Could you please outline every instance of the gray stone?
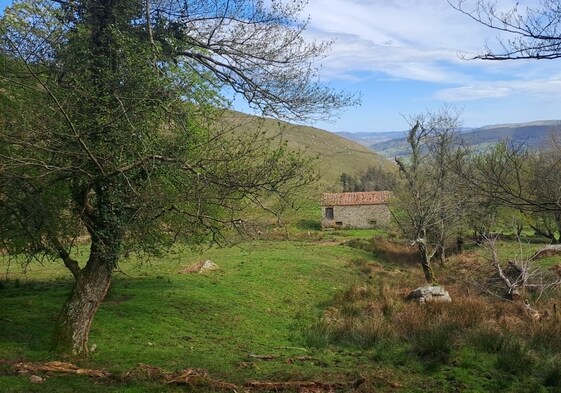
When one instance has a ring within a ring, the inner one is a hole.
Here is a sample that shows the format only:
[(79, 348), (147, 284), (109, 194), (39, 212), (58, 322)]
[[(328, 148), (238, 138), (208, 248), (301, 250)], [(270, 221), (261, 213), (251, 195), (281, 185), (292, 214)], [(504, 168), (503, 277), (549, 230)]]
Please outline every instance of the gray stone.
[(215, 263), (209, 260), (206, 260), (201, 267), (200, 266), (199, 272), (203, 272), (207, 271), (216, 270), (219, 268)]
[(41, 377), (36, 375), (31, 375), (29, 378), (30, 382), (34, 384), (40, 384), (44, 382), (44, 378)]
[(200, 261), (192, 265), (188, 266), (184, 268), (178, 273), (183, 274), (203, 273), (219, 269), (219, 266), (217, 265), (213, 262), (209, 260), (204, 260), (206, 261)]
[(429, 285), (422, 287), (418, 288), (409, 293), (406, 299), (412, 301), (416, 301), (420, 303), (435, 302), (452, 302), (451, 298), (449, 294), (442, 286), (436, 285)]

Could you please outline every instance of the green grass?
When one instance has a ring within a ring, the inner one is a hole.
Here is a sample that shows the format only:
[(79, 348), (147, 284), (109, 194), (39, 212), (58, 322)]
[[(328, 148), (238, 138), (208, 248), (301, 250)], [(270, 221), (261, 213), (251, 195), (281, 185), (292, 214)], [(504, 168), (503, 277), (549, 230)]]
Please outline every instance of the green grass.
[[(22, 271), (14, 262), (6, 269), (6, 259), (2, 260), (2, 284), (0, 291), (0, 392), (70, 392), (74, 391), (149, 392), (185, 391), (184, 387), (175, 387), (141, 374), (131, 379), (122, 376), (141, 362), (168, 372), (190, 368), (205, 369), (212, 378), (241, 385), (251, 380), (344, 382), (365, 381), (357, 391), (461, 392), (524, 391), (553, 392), (560, 387), (558, 324), (555, 320), (537, 325), (523, 316), (517, 308), (477, 296), (464, 298), (449, 278), (444, 284), (455, 290), (453, 305), (427, 308), (404, 302), (406, 292), (423, 283), (421, 270), (415, 264), (391, 259), (401, 251), (387, 243), (379, 258), (371, 252), (347, 246), (348, 239), (367, 239), (381, 234), (376, 230), (319, 232), (303, 228), (298, 232), (300, 240), (256, 240), (228, 248), (215, 248), (196, 253), (179, 247), (160, 259), (123, 261), (115, 275), (110, 292), (98, 312), (91, 330), (90, 343), (98, 347), (87, 360), (64, 359), (49, 352), (49, 338), (59, 309), (72, 285), (69, 274), (61, 264), (54, 262)], [(12, 365), (19, 359), (30, 361), (70, 360), (82, 367), (109, 370), (115, 377), (101, 380), (80, 376), (42, 373), (47, 380), (41, 385), (31, 384), (28, 375), (16, 375)], [(185, 275), (177, 273), (184, 267), (208, 258), (220, 266), (220, 270), (204, 274)], [(455, 275), (462, 266), (452, 260), (448, 266), (435, 268), (439, 276)], [(187, 391), (214, 391), (209, 387), (198, 386)]]
[[(291, 242), (255, 242), (239, 247), (206, 250), (200, 254), (178, 249), (162, 260), (128, 261), (121, 264), (108, 296), (96, 315), (90, 337), (90, 344), (97, 344), (97, 349), (86, 363), (89, 367), (106, 368), (116, 372), (124, 372), (138, 363), (145, 363), (172, 370), (194, 367), (207, 369), (213, 376), (231, 381), (242, 382), (248, 379), (270, 379), (278, 374), (285, 379), (313, 376), (324, 370), (324, 365), (316, 365), (312, 362), (296, 362), (287, 368), (286, 361), (292, 357), (311, 354), (303, 345), (302, 331), (316, 319), (321, 310), (319, 305), (361, 278), (349, 266), (352, 259), (366, 254), (344, 246), (329, 246)], [(58, 310), (71, 286), (69, 274), (56, 263), (43, 268), (35, 268), (25, 274), (12, 270), (1, 293), (0, 358), (38, 360), (55, 359), (48, 351), (49, 338)], [(202, 259), (211, 259), (221, 267), (218, 271), (206, 274), (178, 275), (180, 269)], [(257, 361), (250, 355), (275, 355), (275, 361)]]

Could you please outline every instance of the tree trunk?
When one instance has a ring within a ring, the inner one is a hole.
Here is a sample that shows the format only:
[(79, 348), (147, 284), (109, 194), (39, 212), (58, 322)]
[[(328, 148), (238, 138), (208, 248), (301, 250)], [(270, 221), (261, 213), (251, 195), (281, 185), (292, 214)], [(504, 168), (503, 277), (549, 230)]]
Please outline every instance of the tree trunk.
[(437, 246), (436, 247), (436, 252), (435, 257), (437, 257), (439, 262), (441, 266), (444, 266), (446, 262), (446, 249), (443, 245), (439, 245)]
[(556, 244), (561, 244), (561, 212), (555, 212), (555, 219), (558, 235), (557, 239), (556, 240), (554, 235), (554, 239), (553, 239)]
[(436, 283), (436, 278), (432, 269), (430, 262), (430, 258), (428, 254), (428, 250), (426, 245), (424, 241), (417, 240), (417, 244), (421, 260), (422, 269), (426, 279), (429, 284), (433, 284)]
[(81, 356), (88, 355), (88, 342), (90, 327), (96, 312), (106, 295), (110, 286), (114, 264), (117, 256), (101, 252), (99, 248), (106, 248), (98, 244), (101, 240), (92, 241), (90, 257), (85, 267), (78, 273), (71, 293), (64, 304), (58, 319), (53, 337), (53, 349), (58, 352)]
[(456, 250), (455, 250), (457, 254), (462, 254), (464, 251), (464, 244), (465, 242), (463, 238), (461, 237), (457, 237), (456, 244)]

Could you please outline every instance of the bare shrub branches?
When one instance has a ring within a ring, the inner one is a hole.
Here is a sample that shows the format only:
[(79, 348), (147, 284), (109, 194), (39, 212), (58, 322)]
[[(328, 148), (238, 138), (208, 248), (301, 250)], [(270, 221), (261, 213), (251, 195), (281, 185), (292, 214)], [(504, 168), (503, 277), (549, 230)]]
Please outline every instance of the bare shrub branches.
[[(519, 251), (516, 256), (505, 261), (499, 257), (499, 245), (498, 247), (499, 236), (490, 234), (485, 237), (485, 241), (482, 245), (485, 250), (487, 257), (497, 276), (499, 281), (497, 287), (490, 286), (488, 290), (500, 297), (510, 300), (518, 300), (525, 295), (521, 292), (528, 290), (537, 293), (537, 300), (546, 292), (561, 285), (561, 278), (555, 276), (554, 274), (548, 273), (544, 267), (540, 266), (537, 260), (541, 250), (530, 255), (524, 255), (524, 248), (520, 239), (518, 239)], [(479, 287), (486, 287), (484, 284)]]
[(560, 21), (561, 11), (558, 0), (541, 0), (539, 5), (532, 7), (523, 7), (516, 3), (511, 9), (502, 9), (497, 1), (479, 0), (475, 2), (466, 0), (457, 1), (449, 1), (452, 7), (479, 23), (508, 36), (507, 38), (498, 38), (498, 48), (494, 48), (488, 45), (485, 46), (485, 53), (475, 56), (476, 59), (490, 60), (555, 59), (561, 57), (561, 26)]

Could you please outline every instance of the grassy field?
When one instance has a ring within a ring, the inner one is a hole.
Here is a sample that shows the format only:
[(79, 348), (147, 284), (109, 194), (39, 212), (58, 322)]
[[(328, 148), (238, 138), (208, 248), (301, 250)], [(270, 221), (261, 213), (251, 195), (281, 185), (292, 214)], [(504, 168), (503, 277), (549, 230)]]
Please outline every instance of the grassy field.
[[(89, 342), (97, 347), (88, 359), (63, 359), (49, 352), (49, 337), (58, 311), (72, 285), (69, 273), (58, 263), (30, 266), (25, 272), (16, 261), (2, 260), (0, 294), (0, 392), (85, 392), (242, 391), (471, 392), (546, 392), (561, 391), (561, 329), (557, 316), (541, 323), (531, 320), (519, 305), (495, 300), (466, 285), (464, 278), (476, 275), (483, 261), (475, 249), (450, 259), (449, 265), (436, 267), (437, 274), (455, 299), (452, 304), (425, 307), (403, 301), (408, 291), (423, 284), (421, 272), (407, 247), (384, 240), (370, 241), (379, 231), (322, 232), (300, 229), (293, 240), (274, 240), (277, 236), (245, 242), (231, 248), (214, 248), (196, 252), (178, 247), (161, 259), (123, 261), (108, 296), (96, 315)], [(18, 373), (18, 360), (37, 366), (54, 360), (68, 362), (105, 374), (101, 377), (42, 371)], [(208, 258), (218, 265), (218, 270), (202, 274), (180, 274), (181, 269)], [(190, 369), (186, 385), (175, 385), (162, 375)], [(544, 309), (552, 306), (555, 297), (543, 298), (538, 305)], [(516, 246), (508, 242), (505, 256), (516, 254)], [(31, 374), (45, 379), (40, 385), (30, 382)], [(555, 264), (555, 257), (547, 257), (547, 265)], [(373, 250), (359, 245), (374, 244)], [(316, 384), (306, 387), (302, 382)]]
[[(122, 263), (105, 302), (98, 312), (91, 333), (90, 342), (98, 348), (84, 365), (122, 373), (141, 362), (170, 370), (192, 367), (203, 368), (218, 378), (239, 383), (253, 378), (269, 379), (280, 373), (284, 378), (310, 378), (325, 368), (309, 362), (286, 364), (288, 358), (310, 354), (304, 342), (305, 329), (321, 314), (321, 306), (336, 294), (361, 279), (349, 266), (356, 257), (364, 257), (364, 252), (331, 243), (277, 242), (257, 241), (230, 248), (206, 250), (200, 253), (178, 248), (161, 260), (129, 261)], [(44, 266), (32, 266), (24, 273), (13, 260), (8, 271), (5, 264), (1, 291), (0, 358), (14, 360), (20, 358), (36, 361), (54, 359), (48, 351), (49, 337), (58, 310), (71, 286), (70, 276), (64, 268), (55, 263)], [(221, 268), (213, 273), (184, 275), (177, 273), (183, 268), (203, 259), (211, 259)], [(26, 378), (3, 375), (0, 379), (0, 391), (27, 391), (32, 387), (25, 383)], [(274, 361), (254, 361), (263, 355), (279, 357)], [(49, 378), (40, 388), (47, 389), (49, 384), (60, 385)]]

